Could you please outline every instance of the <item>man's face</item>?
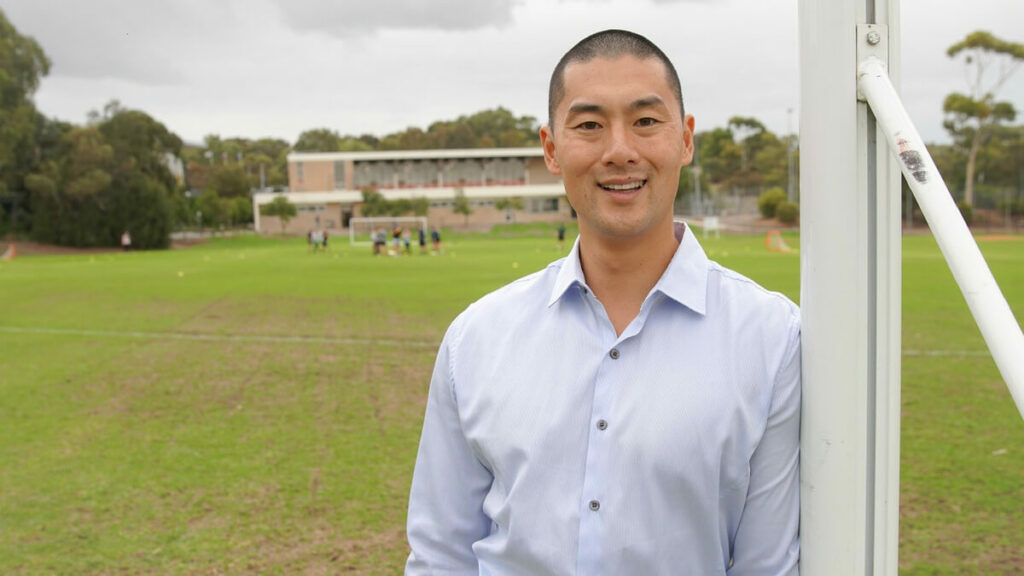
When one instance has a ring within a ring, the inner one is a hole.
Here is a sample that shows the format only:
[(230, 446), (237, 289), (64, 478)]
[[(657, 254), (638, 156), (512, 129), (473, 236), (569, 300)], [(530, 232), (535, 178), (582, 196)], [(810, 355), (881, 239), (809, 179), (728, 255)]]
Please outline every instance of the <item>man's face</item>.
[(555, 125), (542, 127), (541, 139), (549, 172), (562, 176), (569, 201), (577, 212), (582, 235), (593, 235), (608, 239), (645, 239), (672, 232), (672, 210), (681, 168), (691, 160), (693, 149), (693, 117), (682, 118), (679, 105), (668, 83), (664, 66), (658, 59), (623, 56), (613, 59), (597, 58), (588, 62), (571, 64), (564, 69), (564, 97), (558, 104), (552, 121)]

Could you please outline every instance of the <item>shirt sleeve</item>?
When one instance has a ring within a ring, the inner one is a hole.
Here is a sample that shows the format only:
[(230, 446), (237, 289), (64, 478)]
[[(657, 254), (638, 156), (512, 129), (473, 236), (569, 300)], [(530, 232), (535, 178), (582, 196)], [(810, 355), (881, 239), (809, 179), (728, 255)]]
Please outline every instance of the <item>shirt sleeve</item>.
[(482, 512), (483, 501), (490, 488), (493, 478), (489, 470), (481, 464), (467, 443), (461, 425), (453, 383), (453, 363), (459, 320), (455, 321), (446, 335), (439, 351), (430, 385), (424, 422), (412, 483), (408, 513), (407, 531), (411, 552), (406, 565), (405, 575), (475, 575), (479, 573), (478, 563), (472, 548), (473, 544), (489, 535), (492, 521)]
[(772, 400), (765, 432), (750, 460), (750, 480), (747, 497), (733, 546), (733, 563), (727, 574), (731, 576), (799, 576), (799, 448), (801, 392), (801, 358), (799, 317), (792, 320), (788, 336), (788, 342), (781, 366), (773, 382)]

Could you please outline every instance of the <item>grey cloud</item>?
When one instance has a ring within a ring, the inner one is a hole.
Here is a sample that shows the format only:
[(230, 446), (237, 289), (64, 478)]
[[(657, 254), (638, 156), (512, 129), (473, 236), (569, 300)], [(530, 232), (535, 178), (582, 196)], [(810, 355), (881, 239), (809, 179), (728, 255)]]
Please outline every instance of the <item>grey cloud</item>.
[(51, 75), (90, 79), (113, 79), (149, 85), (173, 84), (184, 78), (181, 66), (176, 60), (180, 48), (204, 21), (204, 14), (214, 14), (218, 11), (191, 2), (137, 2), (130, 0), (93, 0), (89, 2), (46, 3), (29, 0), (9, 0), (4, 8), (9, 18), (21, 33), (35, 37), (52, 62)]
[(494, 26), (501, 27), (511, 23), (514, 0), (397, 0), (324, 2), (319, 0), (277, 0), (284, 18), (294, 29), (322, 32), (338, 37), (347, 37), (363, 35), (382, 29), (469, 30)]

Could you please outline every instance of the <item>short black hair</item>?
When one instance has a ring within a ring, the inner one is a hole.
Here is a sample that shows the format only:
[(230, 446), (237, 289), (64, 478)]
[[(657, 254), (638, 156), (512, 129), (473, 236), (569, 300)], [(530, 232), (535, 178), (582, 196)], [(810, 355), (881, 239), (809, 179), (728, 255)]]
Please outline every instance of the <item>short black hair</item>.
[(604, 58), (613, 59), (628, 55), (641, 59), (654, 58), (662, 62), (666, 70), (668, 84), (678, 102), (682, 118), (685, 118), (685, 110), (678, 73), (666, 54), (652, 42), (643, 36), (630, 31), (610, 29), (595, 33), (583, 39), (570, 49), (559, 61), (552, 74), (549, 87), (548, 122), (553, 131), (555, 109), (564, 96), (564, 71), (569, 64), (588, 62), (596, 58)]

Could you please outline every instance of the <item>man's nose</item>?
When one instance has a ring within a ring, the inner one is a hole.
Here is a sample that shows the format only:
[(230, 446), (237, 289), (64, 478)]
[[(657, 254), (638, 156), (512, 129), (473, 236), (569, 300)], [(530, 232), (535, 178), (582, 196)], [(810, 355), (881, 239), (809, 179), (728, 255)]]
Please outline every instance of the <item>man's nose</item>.
[(632, 132), (626, 127), (622, 126), (612, 126), (608, 133), (608, 141), (605, 150), (603, 160), (606, 165), (621, 165), (634, 164), (638, 161), (638, 156)]

